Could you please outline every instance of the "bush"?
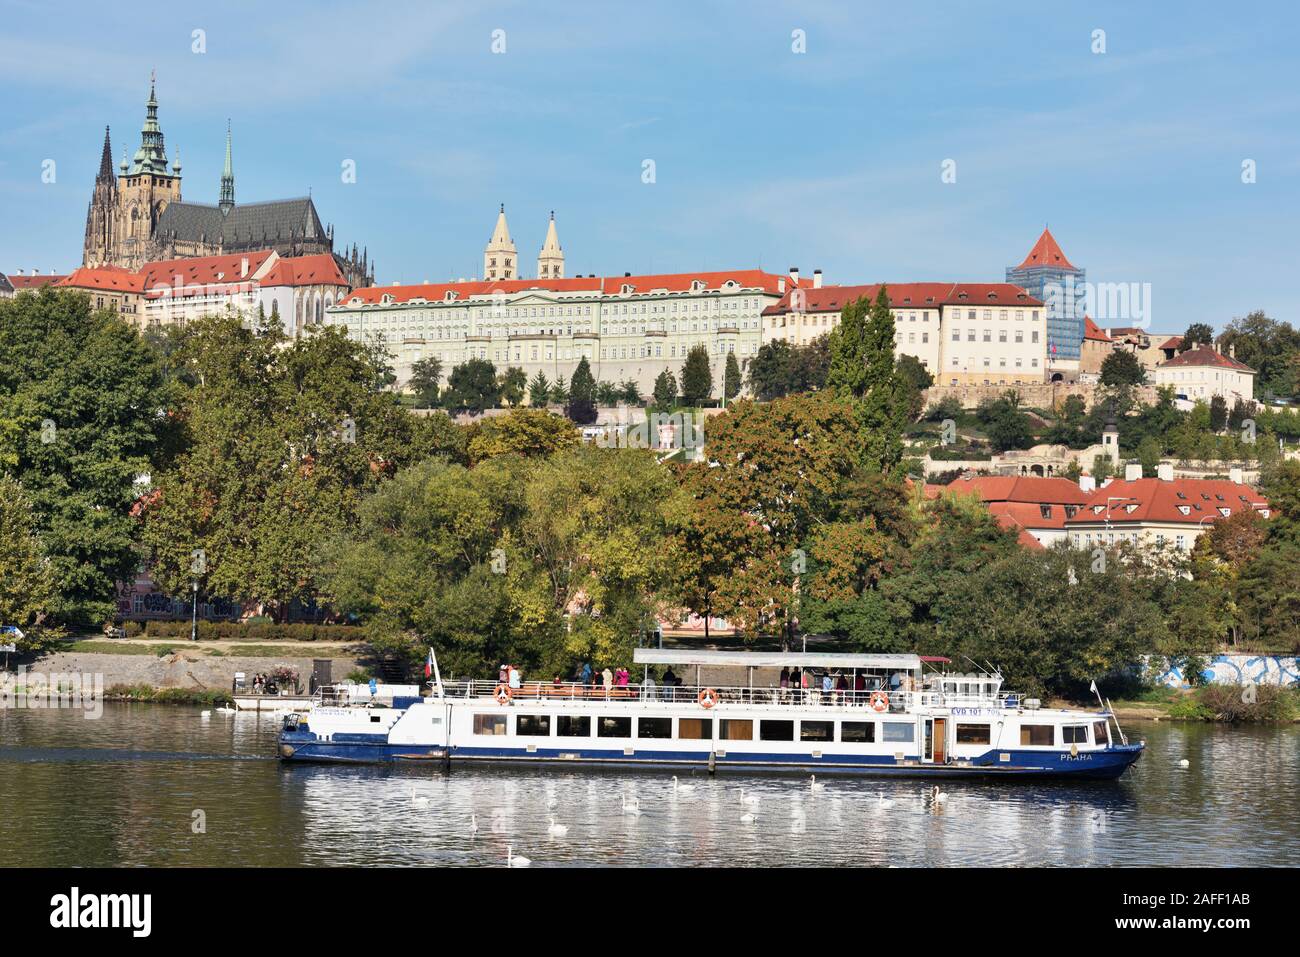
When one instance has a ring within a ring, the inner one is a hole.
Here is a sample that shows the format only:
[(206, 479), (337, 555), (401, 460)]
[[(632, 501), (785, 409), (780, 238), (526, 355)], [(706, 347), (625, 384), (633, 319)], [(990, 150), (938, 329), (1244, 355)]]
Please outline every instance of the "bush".
[[(244, 622), (199, 622), (197, 632), (199, 640), (262, 641), (286, 640), (293, 641), (364, 641), (363, 632), (357, 626), (302, 623), (278, 624), (267, 619)], [(144, 624), (143, 635), (152, 638), (189, 638), (191, 625), (189, 621), (149, 621)]]

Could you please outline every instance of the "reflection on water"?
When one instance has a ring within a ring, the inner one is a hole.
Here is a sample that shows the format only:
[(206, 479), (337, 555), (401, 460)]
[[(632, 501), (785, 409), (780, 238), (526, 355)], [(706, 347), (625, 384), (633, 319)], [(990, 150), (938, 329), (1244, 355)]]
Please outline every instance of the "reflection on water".
[[(273, 758), (277, 720), (252, 714), (200, 716), (198, 709), (138, 704), (108, 704), (100, 721), (65, 711), (3, 711), (0, 723), (0, 865), (503, 865), (509, 845), (539, 866), (835, 865), (840, 866), (1041, 865), (1295, 865), (1294, 822), (1300, 814), (1300, 729), (1154, 724), (1135, 730), (1150, 750), (1121, 782), (1080, 785), (943, 782), (948, 801), (935, 803), (928, 783), (825, 777), (825, 789), (813, 793), (806, 776), (682, 775), (676, 793), (668, 773), (527, 769), (512, 767), (342, 767), (281, 764)], [(639, 801), (640, 816), (622, 813), (622, 799)], [(547, 833), (552, 818), (569, 829), (563, 838)]]

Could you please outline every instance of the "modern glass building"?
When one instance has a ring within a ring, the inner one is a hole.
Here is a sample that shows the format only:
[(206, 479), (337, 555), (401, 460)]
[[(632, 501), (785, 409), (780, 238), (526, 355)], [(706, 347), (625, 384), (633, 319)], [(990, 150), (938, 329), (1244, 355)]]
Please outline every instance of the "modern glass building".
[(1047, 359), (1049, 368), (1059, 361), (1071, 361), (1077, 364), (1080, 359), (1084, 332), (1085, 290), (1086, 272), (1069, 262), (1049, 230), (1045, 228), (1024, 261), (1017, 266), (1006, 268), (1006, 281), (1019, 286), (1046, 304), (1047, 328)]

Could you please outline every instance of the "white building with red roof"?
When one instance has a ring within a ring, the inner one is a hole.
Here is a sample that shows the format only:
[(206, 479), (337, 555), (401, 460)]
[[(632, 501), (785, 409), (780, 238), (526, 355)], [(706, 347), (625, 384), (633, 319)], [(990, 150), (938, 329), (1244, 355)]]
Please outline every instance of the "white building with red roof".
[(1158, 477), (1142, 478), (1140, 465), (1128, 465), (1125, 479), (1111, 481), (1096, 489), (1082, 508), (1066, 519), (1065, 526), (1071, 544), (1079, 548), (1108, 547), (1123, 543), (1190, 551), (1198, 537), (1215, 522), (1246, 510), (1253, 510), (1265, 519), (1270, 517), (1269, 503), (1263, 495), (1244, 483), (1239, 469), (1231, 469), (1229, 479), (1174, 479), (1172, 463), (1160, 464)]
[(977, 496), (1003, 528), (1011, 528), (1018, 532), (1022, 543), (1034, 547), (1047, 547), (1067, 539), (1066, 522), (1088, 503), (1091, 496), (1076, 483), (1064, 478), (1025, 476), (970, 476), (956, 478), (944, 489), (950, 493)]
[(204, 316), (232, 313), (252, 320), (260, 308), (267, 318), (278, 313), (285, 333), (297, 339), (309, 325), (323, 323), (326, 310), (347, 294), (349, 287), (332, 254), (326, 253), (284, 258), (272, 249), (233, 254), (147, 262), (140, 272), (143, 283), (142, 324), (153, 327), (187, 323)]
[(649, 395), (659, 374), (667, 369), (677, 376), (691, 347), (704, 346), (711, 360), (715, 397), (720, 393), (727, 354), (734, 354), (741, 364), (756, 353), (762, 340), (761, 313), (790, 289), (811, 285), (794, 270), (788, 275), (772, 274), (757, 268), (666, 274), (465, 281), (372, 287), (354, 290), (325, 311), (325, 321), (346, 326), (350, 336), (362, 342), (377, 338), (394, 354), (398, 383), (408, 380), (414, 362), (433, 356), (441, 361), (444, 375), (471, 357), (492, 362), (499, 372), (509, 367), (521, 367), (530, 379), (540, 371), (551, 381), (570, 377), (585, 356), (597, 381), (636, 382), (642, 395)]
[(1208, 346), (1199, 346), (1176, 355), (1155, 368), (1152, 377), (1157, 386), (1172, 386), (1178, 395), (1194, 401), (1199, 399), (1209, 401), (1214, 395), (1222, 396), (1230, 406), (1239, 399), (1249, 402), (1253, 401), (1255, 370), (1230, 355), (1225, 355)]
[[(895, 322), (895, 354), (915, 356), (940, 385), (1010, 385), (1045, 381), (1047, 328), (1045, 304), (1011, 283), (924, 282), (885, 284)], [(824, 286), (815, 281), (811, 289), (801, 286), (787, 291), (762, 313), (762, 342), (781, 340), (801, 346), (836, 328), (843, 307), (864, 296), (874, 301), (880, 285)]]

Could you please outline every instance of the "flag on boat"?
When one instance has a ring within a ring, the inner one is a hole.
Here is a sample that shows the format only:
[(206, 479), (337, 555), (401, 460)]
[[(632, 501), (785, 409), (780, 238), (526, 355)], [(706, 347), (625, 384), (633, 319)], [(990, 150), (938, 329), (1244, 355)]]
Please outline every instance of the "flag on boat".
[(426, 678), (432, 677), (433, 673), (434, 659), (432, 649), (430, 647), (424, 668), (424, 674)]

